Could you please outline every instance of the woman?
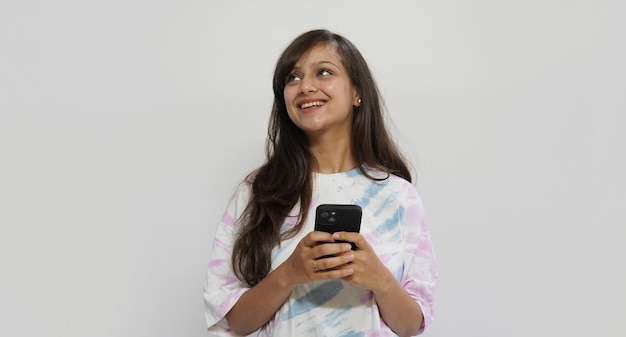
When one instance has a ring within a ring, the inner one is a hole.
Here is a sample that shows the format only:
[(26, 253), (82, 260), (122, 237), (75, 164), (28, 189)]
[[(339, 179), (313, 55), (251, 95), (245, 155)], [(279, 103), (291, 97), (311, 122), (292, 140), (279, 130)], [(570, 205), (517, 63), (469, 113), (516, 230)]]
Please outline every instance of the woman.
[[(378, 90), (366, 62), (355, 46), (343, 37), (324, 30), (314, 30), (297, 37), (286, 49), (278, 60), (273, 78), (274, 100), (266, 146), (267, 161), (241, 183), (229, 204), (215, 236), (204, 295), (209, 331), (223, 336), (244, 335), (259, 330), (260, 336), (407, 336), (419, 334), (433, 318), (433, 293), (437, 278), (433, 250), (420, 199), (413, 186), (407, 164), (386, 130)], [(313, 230), (314, 208), (323, 203), (360, 205), (363, 211), (360, 233), (341, 232), (332, 234)], [(353, 251), (350, 244), (337, 241), (354, 243), (357, 248)]]

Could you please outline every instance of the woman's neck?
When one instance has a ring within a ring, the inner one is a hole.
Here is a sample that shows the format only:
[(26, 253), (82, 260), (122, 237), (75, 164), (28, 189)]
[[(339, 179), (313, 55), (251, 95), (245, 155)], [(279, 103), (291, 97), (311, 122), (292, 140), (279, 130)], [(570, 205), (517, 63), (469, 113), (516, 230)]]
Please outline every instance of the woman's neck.
[(316, 164), (313, 168), (313, 172), (326, 173), (336, 173), (349, 171), (357, 166), (352, 153), (349, 139), (343, 139), (330, 142), (319, 142), (316, 144), (311, 146), (311, 150), (316, 160)]

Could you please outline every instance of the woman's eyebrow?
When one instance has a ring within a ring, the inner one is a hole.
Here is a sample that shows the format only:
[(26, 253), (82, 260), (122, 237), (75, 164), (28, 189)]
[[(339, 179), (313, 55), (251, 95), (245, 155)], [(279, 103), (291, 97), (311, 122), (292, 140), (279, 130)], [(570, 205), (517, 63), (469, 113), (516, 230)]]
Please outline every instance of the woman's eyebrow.
[[(321, 61), (315, 62), (309, 65), (311, 66), (308, 67), (312, 67), (321, 65), (330, 64), (337, 68), (337, 69), (341, 69), (341, 67), (334, 63), (330, 61), (323, 60)], [(291, 70), (292, 72), (296, 71), (300, 71), (302, 68), (302, 66), (294, 66), (292, 70)], [(307, 67), (305, 66), (304, 66), (305, 68)]]
[(318, 65), (329, 64), (330, 64), (336, 67), (336, 68), (340, 68), (339, 66), (334, 63), (330, 61), (321, 61), (317, 62)]

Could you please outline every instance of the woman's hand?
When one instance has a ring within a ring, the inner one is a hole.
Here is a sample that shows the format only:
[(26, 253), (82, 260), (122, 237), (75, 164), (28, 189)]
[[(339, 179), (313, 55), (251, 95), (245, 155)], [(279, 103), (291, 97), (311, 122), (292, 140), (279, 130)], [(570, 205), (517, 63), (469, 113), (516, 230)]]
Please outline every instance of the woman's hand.
[(281, 266), (285, 271), (287, 286), (292, 287), (315, 280), (344, 278), (352, 274), (352, 270), (349, 263), (353, 261), (355, 256), (349, 243), (334, 243), (335, 240), (331, 234), (319, 231), (313, 231), (308, 234), (300, 241), (291, 255)]
[[(352, 269), (348, 267), (350, 262), (355, 258), (349, 243), (335, 243), (332, 234), (316, 231), (308, 234), (298, 243), (294, 251), (289, 258), (248, 291), (244, 293), (230, 311), (225, 315), (231, 329), (236, 333), (242, 335), (250, 334), (269, 321), (288, 297), (295, 286), (316, 280), (325, 279), (338, 279), (346, 277), (352, 274)], [(328, 255), (334, 255), (332, 257), (319, 258)]]
[(350, 264), (341, 265), (338, 269), (350, 268), (352, 272), (342, 279), (356, 286), (372, 291), (383, 321), (399, 336), (414, 336), (419, 330), (423, 320), (423, 315), (420, 307), (415, 300), (410, 297), (386, 266), (380, 260), (372, 248), (362, 235), (358, 233), (340, 232), (333, 234), (333, 240), (352, 242), (357, 246), (353, 260)]
[(354, 258), (351, 264), (340, 266), (340, 269), (347, 268), (351, 269), (352, 273), (342, 279), (361, 288), (367, 289), (376, 292), (385, 290), (388, 285), (392, 282), (397, 282), (387, 267), (383, 264), (365, 238), (360, 233), (344, 232), (338, 232), (333, 234), (334, 241), (345, 241), (354, 243), (358, 249), (353, 252)]

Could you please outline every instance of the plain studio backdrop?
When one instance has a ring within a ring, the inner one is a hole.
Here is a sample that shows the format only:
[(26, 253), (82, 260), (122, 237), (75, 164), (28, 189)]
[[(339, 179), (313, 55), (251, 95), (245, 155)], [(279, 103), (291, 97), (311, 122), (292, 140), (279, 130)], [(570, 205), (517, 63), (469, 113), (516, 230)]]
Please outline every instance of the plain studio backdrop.
[(271, 77), (278, 54), (299, 34), (312, 28), (327, 28), (351, 39), (364, 54), (380, 86), (396, 137), (411, 160), (417, 176), (415, 184), (424, 201), (437, 255), (440, 277), (437, 290), (435, 319), (426, 336), (448, 336), (625, 336), (626, 294), (625, 185), (626, 42), (626, 2), (618, 0), (442, 1), (169, 1), (25, 1), (2, 1), (0, 11), (0, 336), (99, 336), (207, 336), (201, 294), (214, 232), (234, 187), (244, 175), (262, 163), (267, 122), (272, 100)]

